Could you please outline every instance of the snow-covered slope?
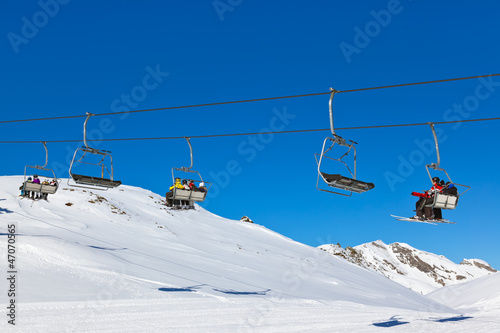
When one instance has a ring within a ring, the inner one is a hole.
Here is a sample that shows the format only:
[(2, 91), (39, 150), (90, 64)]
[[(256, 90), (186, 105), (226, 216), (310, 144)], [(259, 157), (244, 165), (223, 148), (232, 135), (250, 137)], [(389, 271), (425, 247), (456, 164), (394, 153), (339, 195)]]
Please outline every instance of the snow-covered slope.
[(445, 287), (428, 294), (429, 297), (439, 302), (458, 309), (467, 308), (467, 309), (482, 310), (500, 309), (500, 273), (496, 273), (491, 275), (482, 277), (462, 284)]
[(466, 259), (457, 265), (445, 257), (416, 249), (405, 243), (395, 243), (388, 245), (379, 240), (377, 241), (343, 249), (340, 245), (329, 244), (318, 247), (327, 252), (343, 258), (360, 266), (379, 273), (415, 291), (426, 294), (444, 286), (461, 283), (497, 272), (487, 262), (477, 259)]
[[(17, 240), (16, 267), (19, 272), (19, 302), (48, 301), (76, 301), (99, 297), (110, 299), (162, 298), (173, 292), (219, 297), (245, 296), (346, 301), (362, 304), (415, 310), (432, 309), (450, 310), (384, 277), (351, 264), (317, 249), (296, 242), (259, 225), (226, 219), (215, 215), (197, 206), (195, 211), (168, 211), (162, 203), (162, 197), (144, 189), (124, 185), (106, 192), (69, 188), (63, 183), (57, 194), (49, 196), (49, 202), (18, 198), (22, 177), (16, 176), (0, 177), (1, 233), (5, 236), (8, 224), (16, 224)], [(1, 261), (6, 262), (6, 236), (0, 239)]]

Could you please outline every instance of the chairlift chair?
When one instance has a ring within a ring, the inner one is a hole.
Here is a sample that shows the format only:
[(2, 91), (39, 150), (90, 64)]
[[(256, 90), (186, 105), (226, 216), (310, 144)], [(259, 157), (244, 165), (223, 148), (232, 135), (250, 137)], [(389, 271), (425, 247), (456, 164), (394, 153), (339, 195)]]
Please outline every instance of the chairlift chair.
[[(113, 180), (113, 159), (110, 151), (96, 149), (88, 146), (86, 138), (86, 128), (88, 120), (93, 114), (87, 112), (87, 117), (84, 123), (83, 135), (84, 137), (84, 146), (76, 149), (69, 168), (69, 173), (70, 177), (67, 182), (69, 186), (75, 187), (79, 187), (98, 190), (107, 190), (110, 188), (114, 188), (121, 185), (121, 181)], [(75, 174), (73, 171), (73, 166), (75, 162), (77, 163), (91, 165), (100, 167), (101, 171), (101, 177), (90, 176), (79, 174)], [(97, 162), (89, 162), (89, 155), (94, 155), (101, 159)], [(76, 159), (78, 151), (84, 152), (80, 159)], [(109, 157), (109, 169), (105, 162), (107, 157)], [(71, 178), (73, 180), (74, 184), (69, 183)], [(107, 176), (105, 178), (105, 170)]]
[(176, 188), (174, 185), (172, 192), (172, 200), (176, 201), (177, 200), (186, 201), (203, 202), (205, 199), (209, 189), (211, 187), (211, 183), (203, 180), (201, 174), (197, 171), (191, 169), (193, 165), (193, 151), (192, 146), (190, 142), (190, 138), (186, 137), (190, 150), (190, 155), (191, 163), (189, 167), (172, 168), (172, 180), (175, 186), (175, 178), (183, 178), (178, 176), (180, 172), (185, 173), (197, 174), (195, 175), (199, 176), (195, 180), (193, 177), (189, 178), (199, 185), (200, 183), (204, 182), (205, 184), (206, 191), (201, 191), (182, 189)]
[[(38, 192), (44, 194), (55, 194), (59, 186), (59, 181), (56, 176), (54, 171), (51, 169), (46, 167), (48, 163), (48, 150), (46, 144), (46, 142), (42, 142), (45, 149), (46, 155), (45, 163), (43, 166), (37, 165), (34, 166), (26, 165), (24, 169), (24, 178), (22, 190), (26, 192)], [(52, 173), (52, 179), (56, 181), (56, 185), (50, 185), (39, 183), (28, 182), (27, 179), (29, 175), (27, 172), (28, 168), (33, 169), (40, 171), (48, 171)]]
[[(346, 196), (351, 196), (353, 192), (358, 193), (362, 193), (374, 188), (374, 184), (358, 180), (356, 173), (357, 164), (356, 157), (356, 149), (355, 144), (358, 144), (351, 140), (346, 140), (335, 133), (333, 118), (332, 103), (334, 95), (337, 91), (331, 88), (330, 87), (331, 93), (329, 103), (330, 126), (333, 137), (326, 137), (323, 143), (321, 154), (315, 154), (316, 162), (318, 166), (318, 174), (316, 186), (318, 190)], [(325, 159), (341, 162), (347, 169), (349, 171), (350, 177), (339, 174), (333, 174), (322, 171), (322, 166)], [(336, 145), (348, 148), (346, 152), (338, 158), (327, 156), (327, 153), (333, 150), (335, 143)], [(342, 159), (347, 156), (352, 149), (353, 151), (353, 172), (349, 167), (346, 162)], [(347, 192), (340, 192), (322, 188), (319, 185), (320, 178), (330, 187), (346, 191)]]
[(430, 170), (431, 169), (438, 171), (444, 172), (450, 184), (452, 184), (455, 186), (459, 186), (464, 189), (461, 193), (459, 191), (456, 195), (444, 193), (436, 193), (434, 196), (434, 201), (426, 206), (427, 207), (437, 208), (441, 209), (452, 210), (456, 208), (458, 203), (459, 197), (472, 188), (466, 185), (456, 183), (452, 181), (449, 175), (445, 169), (439, 167), (440, 163), (440, 156), (439, 145), (436, 133), (434, 127), (434, 123), (429, 123), (432, 131), (435, 143), (436, 149), (437, 159), (437, 163), (426, 164), (426, 169), (432, 184), (432, 178)]

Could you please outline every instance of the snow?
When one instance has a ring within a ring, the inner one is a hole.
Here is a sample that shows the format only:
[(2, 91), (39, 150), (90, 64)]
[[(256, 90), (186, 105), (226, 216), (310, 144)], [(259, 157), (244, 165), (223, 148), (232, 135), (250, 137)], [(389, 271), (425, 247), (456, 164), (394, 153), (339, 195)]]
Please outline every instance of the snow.
[(475, 280), (462, 284), (442, 288), (428, 295), (431, 298), (441, 303), (458, 309), (467, 308), (476, 311), (482, 311), (491, 309), (500, 308), (500, 273), (497, 273), (479, 278)]
[(2, 176), (0, 180), (0, 258), (4, 272), (7, 277), (7, 225), (16, 224), (16, 328), (8, 323), (8, 279), (2, 279), (0, 285), (2, 309), (1, 331), (38, 332), (265, 332), (368, 332), (381, 330), (377, 325), (402, 327), (409, 332), (419, 332), (423, 330), (459, 332), (485, 328), (482, 318), (498, 323), (499, 307), (485, 314), (480, 313), (471, 318), (460, 317), (463, 313), (410, 290), (378, 274), (359, 267), (315, 248), (294, 241), (257, 224), (225, 219), (196, 206), (196, 211), (169, 211), (162, 203), (162, 196), (140, 188), (123, 185), (105, 192), (73, 188), (68, 188), (64, 180), (57, 194), (49, 196), (49, 202), (20, 199), (18, 189), (23, 176)]
[(382, 274), (394, 281), (422, 294), (427, 294), (446, 285), (451, 285), (463, 283), (479, 277), (491, 274), (496, 271), (486, 262), (479, 259), (464, 259), (462, 263), (456, 264), (443, 256), (416, 249), (405, 243), (395, 243), (388, 245), (380, 240), (356, 246), (350, 251), (335, 244), (329, 244), (318, 247), (331, 254), (351, 259), (360, 266)]

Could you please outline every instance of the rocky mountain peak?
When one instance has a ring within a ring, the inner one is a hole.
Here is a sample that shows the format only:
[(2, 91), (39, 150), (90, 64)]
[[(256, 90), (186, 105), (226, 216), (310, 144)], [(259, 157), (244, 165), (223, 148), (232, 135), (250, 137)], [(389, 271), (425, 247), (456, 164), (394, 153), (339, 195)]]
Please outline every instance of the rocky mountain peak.
[(497, 270), (493, 269), (489, 264), (482, 260), (476, 259), (465, 259), (459, 264), (462, 265), (475, 266), (480, 268), (483, 269), (484, 269), (493, 273), (497, 272)]
[(443, 256), (416, 249), (405, 243), (393, 243), (388, 245), (379, 240), (353, 247), (342, 248), (340, 244), (329, 244), (318, 247), (331, 254), (342, 258), (361, 267), (377, 272), (415, 291), (425, 294), (444, 286), (451, 285), (467, 281), (496, 272), (487, 262), (477, 259), (465, 259), (459, 264), (454, 263)]

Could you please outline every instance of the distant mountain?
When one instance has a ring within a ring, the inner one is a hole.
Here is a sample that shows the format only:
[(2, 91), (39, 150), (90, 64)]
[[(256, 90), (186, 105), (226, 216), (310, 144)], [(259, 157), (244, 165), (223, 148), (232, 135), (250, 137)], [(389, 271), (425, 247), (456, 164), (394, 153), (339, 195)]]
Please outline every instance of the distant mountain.
[(388, 245), (379, 240), (374, 242), (368, 243), (353, 247), (342, 248), (339, 244), (331, 244), (319, 246), (319, 248), (331, 254), (344, 259), (359, 266), (379, 273), (419, 293), (426, 294), (444, 286), (452, 285), (469, 281), (476, 278), (497, 272), (487, 262), (477, 259), (465, 259), (458, 265), (445, 257), (416, 249), (405, 243), (395, 243)]

